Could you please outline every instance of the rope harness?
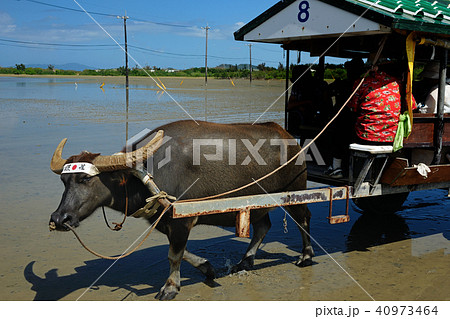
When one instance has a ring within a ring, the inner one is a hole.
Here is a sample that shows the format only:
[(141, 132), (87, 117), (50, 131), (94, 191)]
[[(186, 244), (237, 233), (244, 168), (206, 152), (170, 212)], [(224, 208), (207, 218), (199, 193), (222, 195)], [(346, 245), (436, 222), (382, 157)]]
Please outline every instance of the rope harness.
[(161, 199), (165, 199), (173, 201), (177, 200), (176, 199), (176, 197), (169, 195), (166, 192), (162, 191), (161, 192), (157, 194), (146, 199), (147, 204), (142, 208), (139, 209), (134, 213), (130, 216), (137, 218), (143, 217), (150, 218), (155, 214), (160, 206), (161, 206), (160, 201)]
[(116, 225), (115, 226), (114, 228), (111, 227), (108, 222), (105, 211), (104, 206), (102, 206), (102, 210), (104, 219), (106, 224), (108, 228), (114, 231), (120, 231), (127, 217), (128, 211), (128, 199), (127, 184), (126, 186), (127, 181), (124, 177), (120, 184), (122, 186), (124, 186), (125, 190), (125, 210), (124, 217), (122, 221), (123, 222), (117, 223), (113, 222), (112, 224)]
[(124, 253), (119, 256), (111, 257), (113, 256), (105, 256), (94, 251), (88, 247), (87, 246), (81, 239), (73, 227), (66, 223), (63, 225), (65, 226), (74, 233), (75, 236), (80, 243), (87, 251), (96, 256), (100, 258), (111, 260), (115, 260), (123, 258), (128, 256), (135, 252), (145, 241), (149, 236), (157, 225), (166, 212), (170, 207), (170, 205), (163, 210), (161, 214), (155, 222), (150, 226), (149, 230), (145, 236), (137, 246), (130, 251), (126, 253)]

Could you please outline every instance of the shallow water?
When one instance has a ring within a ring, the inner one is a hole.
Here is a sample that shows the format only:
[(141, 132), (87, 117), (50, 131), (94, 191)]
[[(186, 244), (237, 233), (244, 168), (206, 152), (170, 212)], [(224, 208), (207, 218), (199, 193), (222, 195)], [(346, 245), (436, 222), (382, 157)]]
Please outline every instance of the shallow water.
[[(152, 300), (168, 275), (167, 240), (162, 234), (154, 233), (136, 253), (118, 262), (88, 290), (91, 285), (113, 262), (92, 257), (79, 245), (71, 233), (48, 232), (49, 215), (57, 208), (63, 189), (59, 177), (50, 171), (49, 164), (52, 153), (62, 138), (69, 137), (63, 155), (76, 154), (85, 149), (106, 154), (119, 151), (127, 139), (145, 128), (152, 129), (167, 122), (190, 118), (166, 93), (162, 94), (152, 79), (131, 79), (129, 108), (127, 113), (122, 78), (70, 78), (0, 77), (0, 107), (2, 118), (0, 125), (0, 248), (4, 255), (0, 267), (0, 300), (148, 300)], [(450, 264), (450, 203), (444, 189), (412, 193), (401, 211), (388, 218), (377, 219), (360, 215), (355, 205), (350, 208), (351, 221), (347, 224), (329, 225), (326, 220), (328, 204), (309, 205), (313, 215), (311, 230), (316, 254), (314, 266), (299, 269), (294, 264), (301, 250), (301, 239), (294, 223), (288, 219), (288, 233), (284, 233), (282, 225), (283, 213), (277, 209), (271, 216), (272, 226), (257, 256), (254, 270), (229, 276), (229, 267), (240, 260), (249, 240), (234, 238), (234, 229), (202, 226), (194, 228), (188, 244), (190, 251), (209, 259), (216, 268), (219, 278), (208, 286), (199, 272), (188, 264), (182, 264), (182, 289), (176, 300), (371, 300), (450, 300), (450, 284), (448, 272)], [(243, 80), (230, 81), (209, 79), (206, 90), (203, 79), (162, 79), (171, 96), (195, 119), (226, 123), (255, 121), (273, 102), (274, 104), (261, 120), (283, 123), (283, 81), (254, 81), (252, 85)], [(94, 250), (110, 255), (119, 254), (133, 242), (148, 226), (140, 220), (128, 219), (124, 230), (117, 234), (105, 228), (100, 211), (96, 213), (79, 227), (79, 233)], [(344, 210), (345, 203), (338, 202), (333, 204), (335, 213)], [(119, 214), (108, 210), (110, 220), (120, 220)], [(104, 92), (99, 88), (104, 81)]]

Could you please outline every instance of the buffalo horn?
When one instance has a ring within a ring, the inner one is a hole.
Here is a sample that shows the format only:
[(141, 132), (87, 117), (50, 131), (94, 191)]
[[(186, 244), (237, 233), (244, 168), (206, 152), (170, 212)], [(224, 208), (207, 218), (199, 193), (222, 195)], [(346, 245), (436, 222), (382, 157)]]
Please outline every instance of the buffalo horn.
[[(130, 168), (134, 167), (137, 163), (146, 161), (148, 157), (152, 156), (158, 149), (162, 145), (164, 132), (160, 130), (151, 141), (150, 141), (144, 146), (132, 152), (126, 153), (120, 153), (117, 155), (103, 156), (99, 156), (94, 159), (93, 163), (100, 172), (117, 170)], [(61, 174), (63, 167), (66, 163), (67, 160), (62, 158), (62, 152), (67, 139), (66, 137), (58, 145), (53, 155), (50, 166), (51, 170), (57, 174)]]
[(59, 144), (56, 149), (53, 155), (51, 160), (50, 167), (53, 172), (57, 174), (61, 174), (63, 167), (65, 164), (67, 160), (62, 158), (62, 151), (66, 142), (67, 142), (67, 138), (64, 138)]
[(130, 168), (134, 167), (137, 163), (141, 163), (146, 161), (148, 157), (152, 156), (158, 149), (162, 144), (164, 132), (161, 130), (157, 132), (154, 138), (150, 141), (144, 146), (132, 152), (120, 153), (118, 155), (104, 156), (99, 156), (94, 159), (93, 163), (101, 172), (106, 171), (111, 171)]

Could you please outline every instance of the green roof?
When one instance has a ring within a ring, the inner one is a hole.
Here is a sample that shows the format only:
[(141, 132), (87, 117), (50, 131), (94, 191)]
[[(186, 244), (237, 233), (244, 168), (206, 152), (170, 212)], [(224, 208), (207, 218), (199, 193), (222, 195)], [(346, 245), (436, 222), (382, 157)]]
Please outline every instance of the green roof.
[[(387, 26), (392, 28), (413, 31), (418, 31), (442, 34), (450, 34), (450, 1), (446, 0), (394, 0), (345, 0), (341, 1), (319, 0), (329, 4), (334, 5), (343, 9), (348, 9), (348, 5), (352, 4), (368, 10), (379, 15), (383, 16), (385, 22), (391, 22)], [(383, 24), (383, 22), (375, 20), (376, 21)]]
[[(359, 15), (364, 14), (365, 18), (394, 29), (425, 32), (437, 34), (450, 35), (450, 0), (348, 0), (318, 0), (332, 6)], [(235, 40), (244, 40), (244, 35), (272, 17), (296, 1), (297, 0), (285, 0), (277, 3), (266, 11), (234, 33)]]

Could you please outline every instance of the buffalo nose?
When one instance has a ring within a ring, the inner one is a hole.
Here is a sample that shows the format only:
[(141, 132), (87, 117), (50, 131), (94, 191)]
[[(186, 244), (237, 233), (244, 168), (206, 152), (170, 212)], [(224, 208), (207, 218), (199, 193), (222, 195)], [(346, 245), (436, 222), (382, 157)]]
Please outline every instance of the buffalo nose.
[(50, 230), (58, 229), (62, 229), (66, 227), (63, 227), (64, 223), (68, 222), (72, 219), (71, 216), (66, 213), (62, 214), (57, 212), (54, 212), (51, 216), (49, 224)]

